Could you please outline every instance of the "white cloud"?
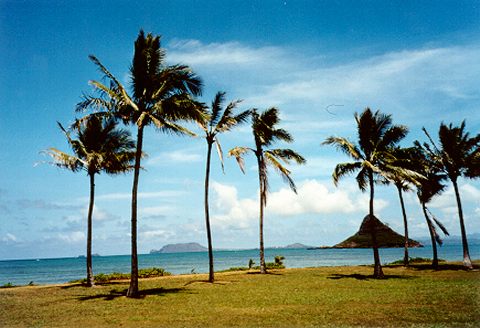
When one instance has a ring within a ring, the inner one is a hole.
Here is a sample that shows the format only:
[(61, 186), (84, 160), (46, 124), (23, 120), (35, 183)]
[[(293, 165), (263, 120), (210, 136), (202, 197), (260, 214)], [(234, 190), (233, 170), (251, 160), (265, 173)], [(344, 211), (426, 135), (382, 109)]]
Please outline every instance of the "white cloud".
[(151, 230), (145, 231), (140, 233), (141, 238), (150, 239), (156, 239), (160, 238), (163, 239), (167, 239), (171, 238), (175, 236), (175, 234), (174, 232), (161, 229), (156, 229), (158, 230)]
[[(185, 193), (183, 191), (171, 190), (165, 190), (167, 191), (153, 192), (140, 192), (137, 194), (137, 198), (140, 199), (164, 198), (168, 198), (180, 196)], [(132, 197), (131, 193), (112, 193), (106, 194), (96, 196), (96, 200), (108, 200), (106, 201), (113, 200), (111, 201), (120, 200), (128, 200)]]
[(146, 164), (147, 166), (172, 165), (172, 163), (195, 163), (202, 162), (205, 156), (191, 150), (175, 150), (170, 152), (163, 152), (158, 155), (148, 159)]
[(143, 207), (139, 209), (139, 214), (142, 216), (162, 216), (166, 215), (170, 213), (174, 210), (172, 207), (168, 206), (154, 206), (152, 207)]
[(57, 235), (58, 239), (59, 239), (62, 241), (69, 243), (75, 243), (82, 242), (86, 240), (85, 233), (80, 231), (73, 231), (75, 232), (66, 233), (62, 233)]
[(197, 40), (178, 40), (169, 44), (169, 59), (194, 66), (199, 65), (207, 65), (211, 66), (226, 65), (252, 65), (266, 63), (281, 56), (282, 52), (279, 48), (273, 47), (267, 47), (255, 48), (244, 45), (238, 42), (216, 43), (204, 44)]
[[(480, 72), (480, 65), (477, 60), (480, 56), (480, 49), (473, 47), (453, 47), (395, 52), (343, 65), (328, 67), (308, 67), (298, 73), (296, 78), (289, 78), (287, 82), (282, 82), (265, 87), (260, 94), (253, 94), (245, 100), (251, 103), (271, 104), (277, 105), (299, 101), (325, 106), (329, 104), (350, 104), (360, 102), (365, 105), (385, 100), (395, 106), (400, 102), (403, 106), (417, 102), (417, 107), (423, 104), (423, 100), (432, 95), (461, 99), (477, 97), (476, 78)], [(345, 109), (335, 108), (339, 111)], [(411, 113), (416, 115), (416, 110)]]
[(2, 237), (1, 241), (4, 242), (8, 243), (13, 242), (18, 242), (18, 240), (16, 236), (10, 233), (5, 233), (7, 234), (3, 237)]
[[(305, 180), (299, 184), (297, 189), (298, 195), (286, 188), (282, 188), (278, 191), (269, 193), (266, 211), (270, 214), (287, 217), (292, 216), (315, 214), (344, 214), (359, 213), (363, 215), (368, 212), (369, 196), (361, 193), (358, 190), (354, 192), (355, 197), (352, 197), (348, 191), (339, 188), (332, 191), (325, 185), (315, 180)], [(239, 228), (244, 229), (249, 227), (255, 222), (259, 214), (259, 204), (257, 198), (253, 199), (249, 198), (239, 199), (237, 190), (235, 187), (213, 182), (212, 187), (216, 194), (215, 203), (217, 210), (223, 213), (219, 215), (214, 215), (214, 221), (219, 225)], [(388, 205), (388, 202), (377, 197), (375, 201), (375, 210), (378, 213)]]

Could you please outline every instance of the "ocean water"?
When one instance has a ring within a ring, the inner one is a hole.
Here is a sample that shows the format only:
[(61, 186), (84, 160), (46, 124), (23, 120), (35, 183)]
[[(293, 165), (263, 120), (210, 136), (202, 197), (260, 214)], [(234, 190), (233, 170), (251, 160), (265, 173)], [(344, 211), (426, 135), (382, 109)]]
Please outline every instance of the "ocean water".
[[(0, 261), (0, 286), (9, 283), (16, 285), (25, 285), (31, 282), (38, 284), (50, 284), (63, 283), (85, 277), (86, 258), (57, 258), (51, 259), (12, 260)], [(266, 262), (272, 262), (277, 254), (285, 257), (284, 262), (287, 268), (293, 268), (327, 266), (365, 265), (373, 264), (373, 255), (371, 249), (320, 249), (316, 250), (298, 249), (265, 249)], [(139, 268), (160, 267), (174, 274), (197, 273), (208, 273), (208, 252), (192, 253), (146, 254), (139, 255)], [(247, 266), (249, 259), (253, 259), (258, 265), (258, 250), (214, 251), (215, 270), (224, 270), (232, 267)], [(130, 272), (130, 255), (118, 255), (116, 256), (102, 256), (93, 258), (93, 269), (95, 273)], [(461, 245), (445, 245), (438, 248), (439, 258), (451, 261), (461, 261), (463, 258)], [(392, 248), (388, 249), (379, 249), (382, 263), (389, 263), (403, 258), (403, 248)], [(431, 258), (432, 254), (431, 246), (409, 249), (409, 256), (414, 257)], [(480, 259), (480, 244), (469, 244), (471, 259)]]

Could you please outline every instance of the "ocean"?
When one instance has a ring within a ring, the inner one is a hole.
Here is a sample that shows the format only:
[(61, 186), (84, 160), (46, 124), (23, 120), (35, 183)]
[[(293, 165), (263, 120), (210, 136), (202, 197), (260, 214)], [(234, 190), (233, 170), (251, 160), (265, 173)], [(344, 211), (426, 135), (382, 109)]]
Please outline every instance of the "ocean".
[[(86, 258), (56, 258), (0, 261), (0, 286), (10, 283), (14, 285), (25, 285), (31, 282), (35, 284), (54, 284), (67, 282), (85, 277)], [(328, 266), (366, 265), (373, 264), (373, 255), (371, 249), (318, 249), (314, 250), (300, 249), (273, 249), (265, 249), (266, 262), (273, 262), (275, 256), (280, 255), (285, 257), (284, 262), (287, 268), (294, 268)], [(160, 267), (174, 274), (203, 273), (208, 272), (208, 253), (204, 252), (194, 253), (144, 254), (139, 255), (139, 268)], [(229, 250), (229, 251), (214, 251), (215, 271), (223, 270), (233, 267), (248, 266), (249, 259), (253, 259), (258, 265), (258, 250)], [(115, 256), (99, 256), (93, 258), (93, 269), (94, 273), (130, 272), (130, 255), (117, 255)], [(461, 261), (463, 257), (462, 248), (459, 244), (447, 245), (438, 248), (439, 258), (449, 261)], [(383, 264), (389, 263), (403, 258), (403, 248), (380, 249), (381, 260)], [(416, 257), (431, 258), (432, 254), (431, 246), (426, 246), (422, 248), (413, 248), (409, 250), (410, 257)], [(469, 244), (471, 259), (480, 259), (480, 243)]]

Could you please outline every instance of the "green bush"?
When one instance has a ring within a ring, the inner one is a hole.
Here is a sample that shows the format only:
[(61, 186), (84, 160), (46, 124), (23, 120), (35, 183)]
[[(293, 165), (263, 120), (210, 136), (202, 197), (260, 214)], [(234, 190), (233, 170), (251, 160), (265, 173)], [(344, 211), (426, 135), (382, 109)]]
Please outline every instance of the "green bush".
[(1, 288), (9, 288), (16, 287), (15, 285), (10, 282), (9, 282), (1, 286), (0, 287)]
[[(432, 259), (428, 258), (417, 257), (413, 258), (409, 258), (409, 264), (413, 264), (430, 263), (432, 262)], [(403, 265), (404, 261), (402, 258), (401, 260), (397, 260), (393, 262), (386, 264), (389, 265)], [(443, 262), (447, 262), (446, 261), (442, 259), (438, 259), (439, 263)]]
[[(94, 275), (94, 281), (97, 283), (106, 283), (112, 281), (119, 280), (123, 280), (130, 279), (130, 273), (125, 273), (114, 272), (110, 274), (99, 273), (101, 274)], [(140, 269), (138, 273), (139, 278), (150, 278), (154, 277), (167, 276), (171, 275), (171, 273), (166, 271), (162, 268), (152, 267), (154, 268), (150, 268)], [(82, 279), (69, 282), (72, 283), (79, 283), (86, 284), (86, 278)]]

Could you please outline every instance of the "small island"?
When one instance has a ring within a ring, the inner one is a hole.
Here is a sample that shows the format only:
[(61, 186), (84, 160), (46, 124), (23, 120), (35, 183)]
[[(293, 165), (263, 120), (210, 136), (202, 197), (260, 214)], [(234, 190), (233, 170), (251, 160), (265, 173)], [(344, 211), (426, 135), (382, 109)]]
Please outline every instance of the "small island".
[(197, 243), (178, 243), (176, 244), (168, 244), (162, 247), (161, 249), (157, 250), (154, 249), (150, 250), (150, 254), (169, 253), (177, 253), (198, 252), (205, 252), (209, 250), (205, 247)]
[[(333, 246), (325, 246), (310, 248), (308, 249), (319, 249), (342, 248), (371, 248), (372, 246), (371, 233), (369, 227), (371, 224), (375, 224), (378, 247), (383, 248), (399, 248), (405, 246), (405, 237), (399, 234), (383, 223), (377, 218), (373, 216), (373, 223), (368, 214), (363, 220), (358, 232), (341, 242)], [(410, 238), (408, 241), (408, 247), (424, 247), (421, 243)]]

